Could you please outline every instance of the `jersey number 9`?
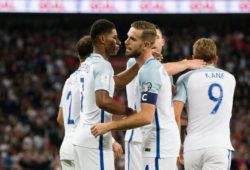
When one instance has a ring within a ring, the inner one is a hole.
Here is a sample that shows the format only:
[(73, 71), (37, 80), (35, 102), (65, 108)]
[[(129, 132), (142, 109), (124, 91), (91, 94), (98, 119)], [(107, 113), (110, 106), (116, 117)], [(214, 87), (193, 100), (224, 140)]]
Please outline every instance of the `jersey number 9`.
[[(214, 83), (210, 85), (208, 91), (208, 93), (209, 99), (213, 101), (214, 102), (216, 102), (216, 104), (212, 111), (211, 110), (211, 114), (215, 114), (218, 110), (221, 104), (223, 97), (223, 89), (221, 85), (217, 83)], [(215, 95), (214, 89), (217, 88), (219, 91), (219, 95)]]

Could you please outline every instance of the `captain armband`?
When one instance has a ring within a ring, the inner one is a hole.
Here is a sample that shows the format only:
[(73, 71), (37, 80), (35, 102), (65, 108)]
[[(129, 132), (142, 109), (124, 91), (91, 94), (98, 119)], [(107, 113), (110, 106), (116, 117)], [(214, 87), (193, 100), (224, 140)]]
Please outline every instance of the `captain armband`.
[(155, 105), (157, 101), (157, 98), (158, 94), (147, 92), (143, 92), (141, 95), (141, 103), (147, 103)]

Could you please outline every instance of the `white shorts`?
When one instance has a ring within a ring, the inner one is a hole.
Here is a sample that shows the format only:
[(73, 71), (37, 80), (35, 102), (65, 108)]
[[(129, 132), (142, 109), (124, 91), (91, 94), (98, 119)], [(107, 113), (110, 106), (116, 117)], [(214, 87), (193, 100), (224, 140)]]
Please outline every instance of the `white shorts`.
[(68, 137), (64, 137), (62, 144), (60, 148), (60, 158), (62, 169), (63, 170), (74, 170), (75, 168), (74, 157), (74, 153), (73, 146), (71, 141), (73, 141)]
[(173, 157), (159, 158), (145, 158), (144, 156), (143, 161), (143, 166), (142, 170), (178, 170), (177, 163), (177, 157)]
[(60, 148), (60, 160), (74, 160), (74, 151), (72, 141), (73, 140), (68, 137), (64, 137), (63, 141)]
[(114, 170), (114, 158), (113, 151), (111, 150), (103, 150), (87, 148), (79, 146), (74, 145), (75, 164), (75, 166), (76, 170)]
[(229, 170), (231, 165), (231, 157), (232, 151), (222, 148), (204, 148), (206, 149), (202, 149), (190, 151), (186, 151), (184, 154), (184, 162), (185, 170)]
[(142, 166), (142, 144), (138, 142), (127, 143), (129, 142), (127, 141), (125, 141), (125, 170), (140, 170)]

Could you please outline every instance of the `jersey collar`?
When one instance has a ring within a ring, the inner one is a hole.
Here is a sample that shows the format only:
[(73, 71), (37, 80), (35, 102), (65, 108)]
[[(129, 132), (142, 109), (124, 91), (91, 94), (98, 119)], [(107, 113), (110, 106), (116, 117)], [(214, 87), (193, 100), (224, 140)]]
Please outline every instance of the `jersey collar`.
[(145, 65), (150, 62), (156, 59), (152, 56), (151, 56), (145, 61), (144, 65)]
[(103, 58), (102, 55), (101, 55), (97, 53), (91, 53), (90, 58)]

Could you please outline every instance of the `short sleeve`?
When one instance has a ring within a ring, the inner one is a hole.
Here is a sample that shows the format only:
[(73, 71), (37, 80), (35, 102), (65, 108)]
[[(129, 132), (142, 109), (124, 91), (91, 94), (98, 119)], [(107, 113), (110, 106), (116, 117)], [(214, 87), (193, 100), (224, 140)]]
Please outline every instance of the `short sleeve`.
[[(126, 90), (127, 98), (128, 106), (135, 109), (136, 108), (135, 105), (136, 102), (135, 102), (137, 98), (136, 97), (137, 78), (137, 75), (131, 82), (126, 85)], [(137, 61), (133, 58), (130, 58), (127, 62), (127, 70), (133, 66), (136, 62)]]
[(179, 77), (176, 83), (176, 95), (174, 97), (174, 101), (180, 101), (184, 103), (186, 103), (187, 99), (187, 85), (188, 75), (184, 75), (180, 77)]
[(63, 107), (63, 104), (66, 97), (65, 98), (66, 92), (67, 86), (66, 88), (67, 84), (68, 79), (67, 79), (64, 84), (61, 98), (60, 102), (59, 107)]
[(126, 68), (128, 69), (132, 67), (136, 62), (135, 58), (130, 58), (127, 62)]
[(110, 64), (106, 62), (98, 62), (94, 64), (94, 81), (95, 85), (94, 90), (103, 90), (110, 91), (111, 83), (112, 78), (113, 80), (113, 70), (111, 64)]
[(144, 70), (139, 74), (139, 83), (141, 90), (141, 103), (148, 103), (153, 104), (155, 105), (157, 101), (157, 97), (160, 90), (162, 84), (161, 81), (160, 73), (158, 68), (154, 68), (150, 69)]

